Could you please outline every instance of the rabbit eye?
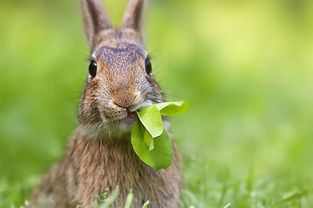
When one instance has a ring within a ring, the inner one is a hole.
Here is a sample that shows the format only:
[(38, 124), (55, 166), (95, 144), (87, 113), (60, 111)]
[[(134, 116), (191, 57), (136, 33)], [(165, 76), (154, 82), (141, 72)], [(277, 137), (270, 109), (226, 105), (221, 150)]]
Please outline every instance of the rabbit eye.
[(89, 73), (92, 79), (93, 78), (96, 76), (97, 70), (97, 63), (96, 62), (92, 60), (90, 63), (89, 68)]
[(145, 69), (147, 74), (150, 75), (152, 71), (152, 65), (149, 57), (145, 59)]

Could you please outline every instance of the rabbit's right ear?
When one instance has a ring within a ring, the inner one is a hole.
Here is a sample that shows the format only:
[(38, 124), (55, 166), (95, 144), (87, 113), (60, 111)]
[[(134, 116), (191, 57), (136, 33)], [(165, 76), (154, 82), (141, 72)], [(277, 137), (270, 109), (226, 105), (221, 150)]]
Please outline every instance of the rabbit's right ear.
[(85, 30), (85, 31), (90, 48), (94, 48), (94, 39), (97, 34), (102, 31), (108, 29), (112, 28), (110, 21), (108, 19), (106, 12), (103, 7), (102, 0), (81, 0), (81, 8)]

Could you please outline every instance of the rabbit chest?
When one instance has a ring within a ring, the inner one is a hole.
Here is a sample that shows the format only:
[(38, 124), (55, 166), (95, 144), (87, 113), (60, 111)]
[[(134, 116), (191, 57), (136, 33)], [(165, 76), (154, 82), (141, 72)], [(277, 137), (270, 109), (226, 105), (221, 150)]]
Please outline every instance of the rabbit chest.
[(114, 207), (123, 207), (127, 195), (131, 188), (134, 194), (133, 207), (141, 207), (148, 199), (153, 207), (178, 207), (177, 203), (180, 189), (179, 185), (180, 181), (179, 159), (174, 147), (175, 156), (173, 164), (169, 168), (157, 171), (144, 164), (133, 151), (129, 138), (88, 140), (77, 136), (71, 142), (68, 155), (68, 170), (65, 172), (69, 182), (68, 187), (69, 195), (72, 195), (74, 201), (84, 206), (88, 206), (96, 200), (96, 196), (106, 189), (113, 190), (117, 187), (119, 188), (119, 194)]

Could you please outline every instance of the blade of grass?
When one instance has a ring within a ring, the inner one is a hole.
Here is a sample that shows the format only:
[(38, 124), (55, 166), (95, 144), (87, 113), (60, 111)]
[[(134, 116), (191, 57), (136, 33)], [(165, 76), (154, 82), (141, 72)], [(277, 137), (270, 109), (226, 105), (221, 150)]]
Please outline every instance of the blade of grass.
[(291, 195), (285, 198), (284, 198), (273, 205), (271, 206), (274, 207), (282, 207), (287, 204), (291, 202), (296, 200), (300, 200), (303, 196), (307, 194), (307, 192), (305, 191), (303, 192), (298, 192)]
[(134, 195), (132, 191), (132, 190), (131, 188), (127, 196), (124, 208), (131, 208), (131, 206), (133, 201)]

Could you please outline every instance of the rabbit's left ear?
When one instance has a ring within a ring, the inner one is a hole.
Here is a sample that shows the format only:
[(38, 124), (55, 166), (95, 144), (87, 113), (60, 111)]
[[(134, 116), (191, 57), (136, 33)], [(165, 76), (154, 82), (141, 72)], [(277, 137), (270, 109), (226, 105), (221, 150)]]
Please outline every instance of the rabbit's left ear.
[(128, 5), (125, 11), (123, 19), (122, 28), (128, 28), (133, 29), (137, 32), (140, 33), (141, 31), (141, 18), (144, 5), (144, 0), (129, 0)]
[(94, 39), (97, 34), (102, 31), (108, 29), (112, 28), (110, 21), (108, 19), (106, 12), (103, 7), (102, 0), (81, 0), (81, 7), (83, 18), (85, 29), (85, 31), (89, 45), (92, 49), (94, 46)]

